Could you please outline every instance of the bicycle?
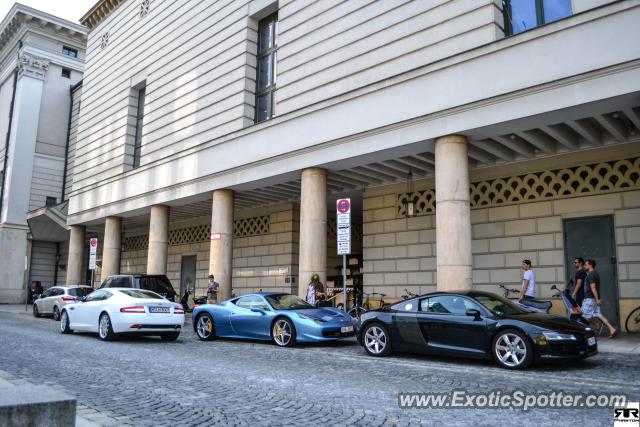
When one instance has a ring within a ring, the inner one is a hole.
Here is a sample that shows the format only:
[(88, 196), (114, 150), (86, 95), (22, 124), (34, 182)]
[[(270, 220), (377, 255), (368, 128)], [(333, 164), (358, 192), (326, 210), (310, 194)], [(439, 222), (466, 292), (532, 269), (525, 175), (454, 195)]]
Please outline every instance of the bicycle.
[(628, 333), (632, 333), (634, 334), (640, 332), (640, 306), (632, 310), (628, 316), (625, 322), (625, 326)]
[(519, 290), (515, 289), (510, 289), (505, 287), (504, 285), (500, 284), (499, 287), (503, 289), (503, 293), (505, 298), (510, 299), (510, 294), (515, 294), (513, 295), (518, 296), (520, 292)]
[[(358, 292), (355, 296), (354, 305), (348, 312), (351, 317), (359, 320), (361, 315), (366, 312), (373, 309), (383, 309), (386, 305), (384, 301), (386, 294), (374, 292), (372, 293), (363, 293)], [(379, 303), (376, 303), (377, 307), (372, 306), (373, 300), (372, 302), (371, 297), (379, 294), (380, 298)], [(359, 304), (362, 298), (362, 294), (366, 296), (365, 303)]]
[(418, 294), (416, 294), (410, 291), (405, 288), (404, 291), (406, 293), (401, 296), (403, 300), (405, 300), (413, 298), (418, 297)]

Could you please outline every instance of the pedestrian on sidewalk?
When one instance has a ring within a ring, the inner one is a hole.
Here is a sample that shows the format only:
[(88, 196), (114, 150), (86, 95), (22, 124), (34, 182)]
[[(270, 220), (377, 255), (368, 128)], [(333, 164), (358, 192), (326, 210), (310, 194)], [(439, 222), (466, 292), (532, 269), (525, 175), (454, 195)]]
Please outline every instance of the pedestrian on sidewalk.
[(307, 293), (307, 302), (313, 306), (317, 306), (318, 302), (324, 299), (325, 292), (323, 284), (320, 282), (320, 278), (318, 274), (314, 273), (311, 278), (311, 281), (308, 286)]
[(208, 304), (212, 304), (217, 302), (217, 296), (219, 289), (219, 283), (214, 281), (214, 274), (213, 276), (212, 274), (208, 276), (207, 295), (207, 302)]
[(518, 299), (519, 302), (526, 301), (535, 300), (536, 294), (536, 282), (535, 273), (532, 268), (532, 264), (530, 260), (524, 259), (522, 262), (522, 268), (524, 271), (520, 293)]
[(584, 259), (581, 257), (576, 257), (573, 262), (573, 265), (576, 270), (574, 277), (574, 287), (572, 291), (572, 296), (576, 301), (579, 306), (581, 306), (584, 299), (584, 285), (587, 274), (584, 265)]
[(586, 269), (588, 273), (586, 277), (585, 288), (585, 293), (583, 303), (581, 308), (583, 317), (588, 320), (597, 317), (607, 326), (610, 332), (609, 338), (614, 338), (619, 332), (615, 329), (601, 312), (601, 306), (602, 302), (600, 298), (600, 277), (595, 269), (596, 265), (596, 260), (590, 259), (585, 262)]

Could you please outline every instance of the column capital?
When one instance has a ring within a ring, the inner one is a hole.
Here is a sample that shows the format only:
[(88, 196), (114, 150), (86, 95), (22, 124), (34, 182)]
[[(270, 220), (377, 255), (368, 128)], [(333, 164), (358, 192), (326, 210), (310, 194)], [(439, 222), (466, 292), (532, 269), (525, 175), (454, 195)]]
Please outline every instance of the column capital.
[(46, 72), (48, 69), (50, 62), (45, 59), (36, 57), (30, 54), (24, 52), (19, 54), (18, 61), (18, 73), (19, 77), (26, 76), (42, 80), (46, 79), (45, 78)]
[(314, 175), (319, 175), (326, 176), (328, 172), (327, 171), (326, 169), (317, 167), (310, 167), (312, 168), (307, 168), (302, 170), (302, 175), (307, 175), (305, 176)]

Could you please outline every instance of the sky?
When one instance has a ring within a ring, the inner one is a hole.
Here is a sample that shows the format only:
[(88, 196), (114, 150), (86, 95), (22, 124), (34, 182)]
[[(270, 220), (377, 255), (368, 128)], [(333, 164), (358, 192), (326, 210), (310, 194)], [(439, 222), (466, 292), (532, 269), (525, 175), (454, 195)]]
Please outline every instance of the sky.
[[(93, 5), (97, 3), (97, 0), (20, 0), (19, 3), (48, 13), (52, 15), (60, 17), (75, 23), (79, 23), (79, 19), (90, 10)], [(0, 22), (3, 20), (15, 2), (12, 0), (0, 0)]]

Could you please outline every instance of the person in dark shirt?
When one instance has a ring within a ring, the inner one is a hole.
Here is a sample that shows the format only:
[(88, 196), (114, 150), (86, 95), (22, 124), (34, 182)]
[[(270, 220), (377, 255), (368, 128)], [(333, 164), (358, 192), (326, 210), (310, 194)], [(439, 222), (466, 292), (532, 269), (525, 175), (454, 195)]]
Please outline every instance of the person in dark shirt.
[(574, 278), (574, 287), (572, 293), (572, 297), (576, 300), (577, 304), (581, 306), (584, 298), (584, 284), (587, 273), (584, 267), (584, 259), (581, 257), (575, 257), (573, 264), (576, 271)]
[(600, 292), (600, 275), (595, 271), (596, 261), (592, 259), (587, 260), (585, 265), (588, 272), (586, 279), (585, 293), (582, 308), (582, 316), (588, 320), (594, 317), (598, 317), (608, 328), (610, 332), (610, 338), (613, 338), (619, 333), (602, 314), (600, 309), (601, 305)]

